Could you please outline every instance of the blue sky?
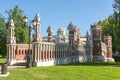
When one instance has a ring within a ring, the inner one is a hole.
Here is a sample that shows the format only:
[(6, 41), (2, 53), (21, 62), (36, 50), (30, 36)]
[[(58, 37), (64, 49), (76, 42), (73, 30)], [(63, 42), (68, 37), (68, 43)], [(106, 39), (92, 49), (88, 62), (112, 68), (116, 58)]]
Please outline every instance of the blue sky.
[(95, 23), (96, 22), (100, 20), (102, 20), (106, 18), (113, 13), (113, 10), (112, 5), (114, 1), (115, 0), (2, 0), (0, 4), (0, 13), (7, 18), (7, 13), (6, 15), (5, 10), (8, 10), (14, 8), (16, 4), (17, 5), (24, 11), (24, 15), (27, 15), (28, 18), (32, 20), (37, 12), (38, 13), (39, 13), (41, 17), (41, 33), (43, 36), (47, 36), (46, 30), (49, 25), (51, 25), (52, 26), (54, 31), (53, 34), (54, 35), (55, 35), (58, 28), (63, 28), (67, 29), (68, 24), (71, 22), (79, 28), (81, 32), (81, 35), (85, 35), (87, 30), (91, 29), (90, 28), (90, 25)]

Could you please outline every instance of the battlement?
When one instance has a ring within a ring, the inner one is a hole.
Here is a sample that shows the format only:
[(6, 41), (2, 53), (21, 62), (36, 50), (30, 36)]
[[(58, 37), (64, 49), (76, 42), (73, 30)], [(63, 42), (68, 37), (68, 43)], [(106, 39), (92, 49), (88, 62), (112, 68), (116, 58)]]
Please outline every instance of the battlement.
[(101, 26), (97, 25), (91, 25), (91, 29), (100, 29), (101, 31)]
[(108, 35), (107, 37), (105, 34), (104, 39), (104, 40), (109, 39), (111, 40), (112, 38), (113, 37)]

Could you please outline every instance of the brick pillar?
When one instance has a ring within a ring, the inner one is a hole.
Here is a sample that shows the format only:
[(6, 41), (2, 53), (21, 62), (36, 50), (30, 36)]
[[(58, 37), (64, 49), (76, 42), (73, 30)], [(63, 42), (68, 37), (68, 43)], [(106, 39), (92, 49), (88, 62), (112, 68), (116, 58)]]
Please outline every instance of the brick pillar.
[(102, 43), (101, 38), (101, 26), (96, 25), (92, 25), (91, 28), (92, 34), (91, 32), (92, 36), (93, 48), (93, 61), (98, 62), (104, 62), (105, 61), (105, 57), (102, 53), (102, 46), (100, 45), (102, 45), (101, 41)]
[(107, 35), (109, 36), (104, 36), (104, 41), (106, 45), (107, 51), (107, 57), (106, 55), (107, 58), (108, 63), (109, 61), (112, 62), (114, 62), (114, 59), (112, 57), (112, 36)]

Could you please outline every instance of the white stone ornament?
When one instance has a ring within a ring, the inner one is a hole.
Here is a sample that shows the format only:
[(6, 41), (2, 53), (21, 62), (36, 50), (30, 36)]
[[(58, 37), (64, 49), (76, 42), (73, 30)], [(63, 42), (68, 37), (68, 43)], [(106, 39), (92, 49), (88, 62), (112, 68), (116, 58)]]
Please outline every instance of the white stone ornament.
[(14, 27), (12, 26), (14, 26), (14, 22), (13, 19), (10, 19), (10, 24), (9, 22), (10, 26)]
[(38, 14), (36, 14), (36, 19), (39, 23), (40, 21), (40, 15)]

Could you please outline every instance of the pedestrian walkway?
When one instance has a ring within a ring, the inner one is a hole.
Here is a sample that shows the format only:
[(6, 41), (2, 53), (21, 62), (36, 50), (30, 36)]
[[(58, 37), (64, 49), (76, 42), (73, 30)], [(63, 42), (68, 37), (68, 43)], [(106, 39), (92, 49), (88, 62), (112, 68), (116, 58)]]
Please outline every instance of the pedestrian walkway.
[[(11, 68), (26, 68), (26, 66), (9, 66), (6, 68), (11, 69)], [(0, 67), (0, 71), (1, 71), (1, 67)], [(0, 65), (1, 66), (1, 65)]]

